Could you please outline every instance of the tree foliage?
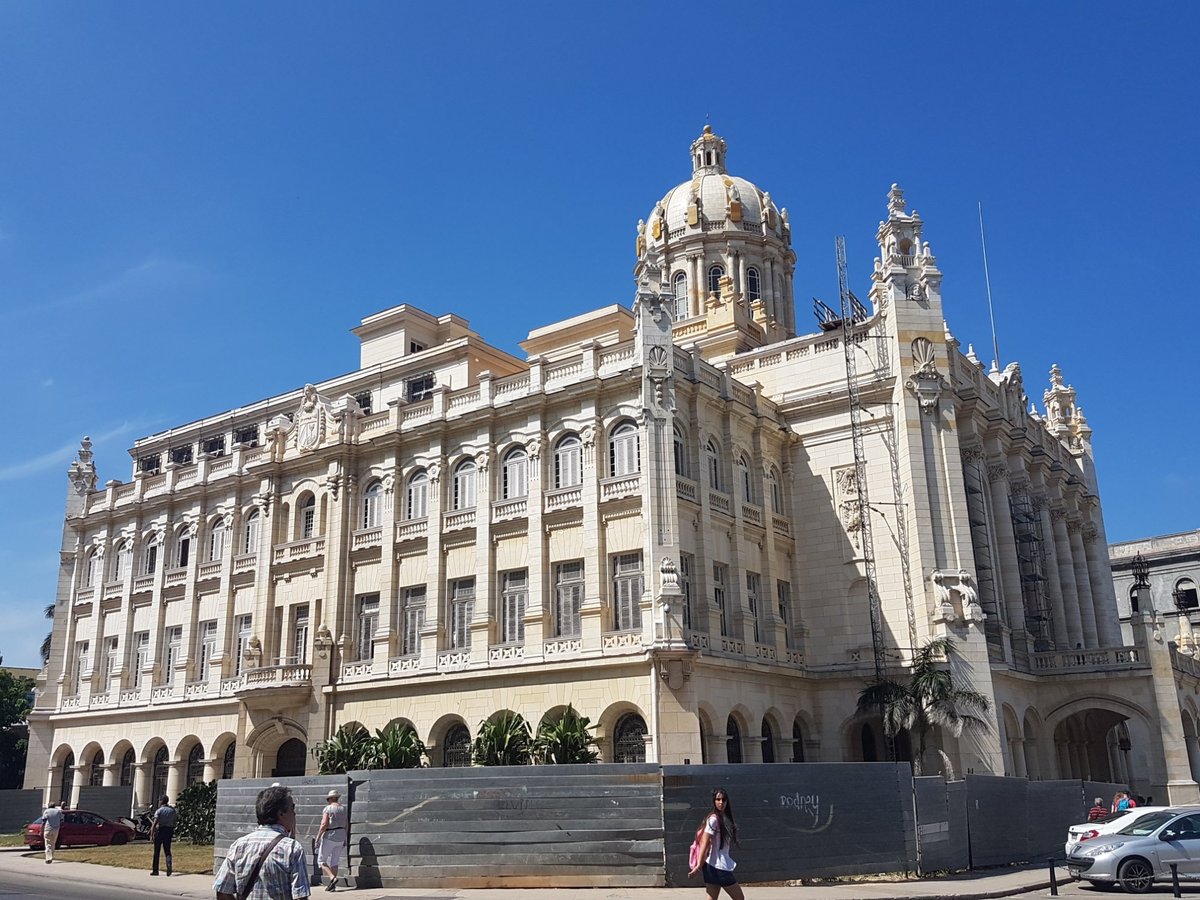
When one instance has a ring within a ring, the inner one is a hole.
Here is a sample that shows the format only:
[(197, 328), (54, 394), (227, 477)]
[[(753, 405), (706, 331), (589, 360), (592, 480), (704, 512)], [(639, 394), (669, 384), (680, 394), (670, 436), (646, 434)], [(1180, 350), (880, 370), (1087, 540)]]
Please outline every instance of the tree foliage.
[[(43, 666), (47, 665), (50, 657), (53, 633), (53, 625), (51, 631), (47, 633), (40, 647), (40, 654)], [(47, 605), (44, 609), (44, 614), (45, 618), (53, 621), (55, 613), (55, 606), (53, 603)]]
[(312, 752), (318, 763), (320, 775), (343, 774), (349, 771), (364, 769), (368, 767), (369, 754), (371, 750), (372, 738), (365, 728), (359, 725), (344, 725), (329, 740), (319, 743), (312, 748)]
[(0, 669), (0, 789), (20, 788), (23, 784), (27, 746), (27, 732), (24, 724), (32, 706), (31, 697), (35, 681), (30, 678), (17, 675), (8, 670)]
[(858, 700), (858, 709), (865, 713), (877, 712), (881, 715), (885, 733), (892, 737), (905, 730), (917, 736), (917, 747), (913, 765), (915, 774), (920, 776), (930, 730), (941, 728), (957, 738), (965, 731), (987, 730), (988, 722), (983, 716), (991, 709), (987, 696), (973, 690), (956, 686), (950, 671), (941, 665), (941, 661), (950, 658), (955, 652), (952, 639), (938, 638), (929, 641), (916, 651), (907, 682), (884, 679), (873, 682), (861, 691)]
[(472, 745), (472, 757), (474, 764), (482, 766), (502, 766), (527, 765), (531, 763), (534, 740), (528, 723), (520, 714), (505, 712), (480, 724), (478, 734)]
[(579, 715), (570, 705), (560, 718), (543, 721), (533, 742), (532, 754), (535, 761), (541, 764), (585, 764), (595, 762), (598, 758), (597, 742), (591, 732), (590, 718)]
[(178, 815), (175, 833), (179, 838), (190, 841), (194, 844), (212, 844), (214, 840), (217, 790), (217, 781), (192, 783), (179, 794), (175, 805)]

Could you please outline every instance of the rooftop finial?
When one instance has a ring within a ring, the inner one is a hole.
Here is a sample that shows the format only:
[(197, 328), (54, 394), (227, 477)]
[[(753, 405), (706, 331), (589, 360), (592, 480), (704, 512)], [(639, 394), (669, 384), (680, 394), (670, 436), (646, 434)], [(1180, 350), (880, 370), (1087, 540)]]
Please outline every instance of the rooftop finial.
[(905, 210), (904, 195), (903, 189), (897, 184), (893, 183), (888, 196), (888, 210), (890, 218), (904, 215)]

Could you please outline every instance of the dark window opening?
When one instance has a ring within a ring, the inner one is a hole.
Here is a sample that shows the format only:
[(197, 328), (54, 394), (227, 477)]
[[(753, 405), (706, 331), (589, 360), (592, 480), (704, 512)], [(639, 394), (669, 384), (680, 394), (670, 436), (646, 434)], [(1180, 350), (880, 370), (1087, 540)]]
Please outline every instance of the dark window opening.
[(617, 724), (614, 733), (614, 762), (621, 763), (644, 763), (646, 759), (646, 741), (647, 727), (641, 716), (633, 713), (624, 715)]
[(447, 734), (443, 743), (443, 767), (469, 767), (471, 763), (471, 736), (465, 725), (459, 724), (452, 727)]
[(406, 397), (409, 402), (419, 402), (430, 398), (435, 385), (435, 375), (430, 372), (408, 379), (406, 383)]
[(739, 764), (743, 762), (740, 729), (735, 719), (731, 715), (727, 720), (727, 761), (731, 764)]
[(409, 353), (413, 354), (421, 352), (426, 349), (425, 345), (416, 341), (410, 341), (409, 348)]
[(138, 470), (144, 473), (151, 474), (155, 474), (160, 470), (161, 464), (161, 454), (154, 454), (138, 458)]
[(353, 396), (359, 408), (364, 414), (368, 415), (372, 414), (372, 394), (370, 390), (357, 393)]
[(173, 464), (182, 466), (192, 464), (194, 452), (191, 444), (173, 448), (170, 452), (170, 459)]
[(259, 426), (256, 424), (234, 430), (234, 443), (249, 447), (256, 447), (259, 443)]
[(225, 456), (226, 448), (225, 436), (221, 435), (213, 438), (203, 440), (201, 444), (203, 452), (211, 456)]

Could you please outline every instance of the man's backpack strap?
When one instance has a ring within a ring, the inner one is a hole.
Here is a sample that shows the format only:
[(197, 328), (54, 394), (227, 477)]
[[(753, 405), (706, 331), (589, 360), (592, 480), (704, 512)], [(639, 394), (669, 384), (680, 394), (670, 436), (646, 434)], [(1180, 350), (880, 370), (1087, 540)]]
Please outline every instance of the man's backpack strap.
[(247, 900), (255, 885), (258, 879), (260, 871), (266, 859), (274, 848), (287, 836), (286, 833), (279, 833), (271, 843), (266, 846), (257, 859), (248, 879), (238, 895), (238, 900)]

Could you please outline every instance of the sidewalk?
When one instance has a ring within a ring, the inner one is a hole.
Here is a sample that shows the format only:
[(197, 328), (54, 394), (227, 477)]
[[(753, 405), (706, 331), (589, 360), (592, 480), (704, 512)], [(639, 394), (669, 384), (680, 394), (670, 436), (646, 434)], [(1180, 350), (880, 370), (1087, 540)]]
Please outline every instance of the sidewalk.
[[(980, 900), (1046, 890), (1050, 880), (1045, 866), (1025, 869), (1009, 869), (922, 881), (878, 882), (781, 887), (744, 886), (750, 900), (884, 900), (889, 897), (906, 900)], [(381, 888), (350, 890), (340, 887), (336, 893), (366, 900), (402, 900), (408, 898), (427, 900), (526, 900), (674, 900), (703, 894), (699, 882), (691, 888), (629, 888), (475, 889)], [(148, 872), (80, 863), (56, 862), (48, 870), (40, 856), (31, 858), (15, 854), (0, 854), (0, 872), (9, 870), (44, 876), (50, 870), (58, 879), (156, 891), (160, 896), (213, 899), (212, 876), (188, 875), (152, 878)], [(1060, 884), (1069, 880), (1064, 869), (1057, 870)], [(322, 887), (314, 888), (314, 897), (328, 896)]]

